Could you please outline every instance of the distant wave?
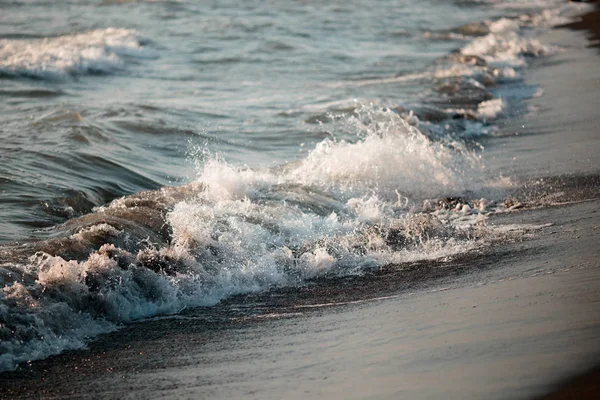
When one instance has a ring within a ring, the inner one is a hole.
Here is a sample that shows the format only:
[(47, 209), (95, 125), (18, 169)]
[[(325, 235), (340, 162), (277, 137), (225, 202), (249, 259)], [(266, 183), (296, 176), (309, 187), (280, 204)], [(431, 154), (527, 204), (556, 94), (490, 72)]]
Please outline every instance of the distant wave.
[(127, 58), (148, 58), (154, 57), (154, 53), (143, 47), (143, 41), (135, 30), (108, 28), (81, 33), (40, 39), (0, 39), (0, 77), (10, 78), (19, 77), (26, 77), (38, 79), (62, 79), (72, 76), (96, 74), (110, 74), (124, 68)]

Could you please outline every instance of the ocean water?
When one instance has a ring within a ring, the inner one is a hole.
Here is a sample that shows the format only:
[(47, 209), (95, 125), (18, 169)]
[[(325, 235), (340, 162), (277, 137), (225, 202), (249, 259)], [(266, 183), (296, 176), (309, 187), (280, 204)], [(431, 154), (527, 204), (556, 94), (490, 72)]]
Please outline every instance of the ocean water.
[(261, 1), (60, 1), (23, 0), (0, 3), (0, 336), (0, 371), (84, 345), (100, 333), (111, 331), (130, 321), (216, 303), (234, 294), (304, 284), (307, 280), (361, 273), (385, 265), (450, 257), (483, 249), (516, 230), (487, 227), (485, 215), (515, 207), (502, 196), (513, 183), (510, 176), (489, 176), (481, 139), (507, 135), (502, 123), (522, 112), (519, 102), (542, 94), (541, 89), (524, 83), (522, 76), (531, 62), (562, 50), (539, 39), (545, 31), (581, 12), (584, 6), (560, 1), (491, 0)]

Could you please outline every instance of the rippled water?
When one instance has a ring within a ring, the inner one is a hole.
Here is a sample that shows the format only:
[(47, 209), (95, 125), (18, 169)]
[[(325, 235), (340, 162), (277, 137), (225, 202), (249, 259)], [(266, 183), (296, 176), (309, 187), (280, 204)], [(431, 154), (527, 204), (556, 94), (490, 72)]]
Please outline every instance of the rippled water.
[(27, 0), (0, 4), (0, 233), (3, 290), (0, 368), (82, 345), (88, 337), (134, 319), (217, 301), (234, 293), (295, 284), (325, 273), (346, 274), (384, 264), (443, 257), (483, 246), (492, 233), (483, 231), (485, 213), (495, 206), (486, 198), (508, 182), (486, 175), (477, 137), (503, 134), (498, 121), (511, 116), (520, 101), (537, 94), (539, 88), (524, 86), (520, 76), (531, 60), (560, 50), (537, 39), (538, 34), (572, 14), (576, 7), (560, 1), (397, 0), (321, 2), (301, 1), (45, 1)]

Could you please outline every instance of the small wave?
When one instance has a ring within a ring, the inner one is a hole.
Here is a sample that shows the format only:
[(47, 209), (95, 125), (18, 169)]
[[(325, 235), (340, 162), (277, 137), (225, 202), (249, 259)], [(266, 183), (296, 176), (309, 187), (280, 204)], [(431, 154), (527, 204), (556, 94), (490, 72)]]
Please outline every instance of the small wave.
[(529, 56), (536, 57), (548, 55), (555, 51), (554, 47), (542, 45), (539, 40), (521, 37), (515, 32), (510, 32), (502, 34), (492, 33), (475, 39), (471, 42), (461, 49), (461, 53), (467, 55), (475, 55), (483, 57), (488, 63), (496, 66), (519, 67), (526, 65), (526, 61), (522, 57)]
[(125, 67), (127, 58), (151, 58), (155, 55), (143, 46), (144, 41), (135, 31), (126, 29), (109, 28), (76, 34), (38, 39), (0, 39), (0, 76), (11, 78), (18, 77), (26, 77), (38, 79), (62, 79), (71, 76), (98, 74), (111, 74)]
[[(554, 46), (545, 45), (531, 35), (531, 31), (541, 28), (547, 28), (564, 22), (574, 15), (575, 6), (563, 4), (555, 8), (511, 18), (502, 18), (492, 21), (485, 21), (467, 24), (455, 29), (450, 33), (458, 35), (463, 39), (471, 39), (447, 59), (453, 63), (438, 68), (434, 73), (434, 77), (438, 79), (453, 77), (473, 77), (487, 86), (520, 78), (519, 70), (527, 66), (528, 58), (548, 56), (560, 50)], [(507, 3), (498, 3), (499, 6), (511, 8)]]
[[(538, 40), (538, 33), (571, 17), (578, 6), (561, 3), (552, 8), (539, 11), (539, 7), (531, 6), (531, 12), (515, 16), (469, 23), (450, 30), (424, 33), (427, 39), (461, 40), (461, 47), (438, 61), (430, 76), (433, 80), (435, 95), (428, 99), (427, 103), (440, 108), (434, 112), (420, 112), (418, 105), (414, 113), (404, 112), (404, 116), (427, 132), (430, 137), (440, 137), (449, 136), (472, 139), (485, 135), (497, 135), (501, 129), (494, 125), (501, 116), (509, 116), (512, 109), (509, 103), (533, 96), (532, 88), (521, 84), (523, 72), (533, 58), (545, 57), (561, 50), (557, 47), (545, 44)], [(494, 2), (495, 5), (511, 8), (506, 2)]]
[[(464, 138), (474, 138), (484, 135), (497, 134), (499, 130), (493, 123), (512, 109), (506, 102), (532, 97), (531, 88), (516, 85), (520, 80), (531, 59), (548, 56), (560, 50), (556, 47), (544, 44), (537, 39), (536, 30), (559, 23), (572, 14), (573, 6), (562, 5), (555, 8), (508, 18), (471, 23), (459, 27), (451, 31), (467, 42), (451, 54), (439, 60), (436, 68), (432, 75), (436, 83), (435, 90), (442, 99), (434, 98), (430, 102), (444, 108), (448, 118), (443, 126), (428, 123), (424, 127), (435, 136), (443, 136), (447, 134)], [(445, 108), (450, 104), (453, 108)]]

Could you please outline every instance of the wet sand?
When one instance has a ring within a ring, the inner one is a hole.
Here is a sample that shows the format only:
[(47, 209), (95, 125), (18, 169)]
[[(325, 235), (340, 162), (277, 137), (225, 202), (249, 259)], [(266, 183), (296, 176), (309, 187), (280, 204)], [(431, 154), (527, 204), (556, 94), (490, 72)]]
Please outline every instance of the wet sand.
[[(573, 45), (561, 54), (539, 62), (527, 73), (527, 81), (544, 88), (544, 95), (529, 102), (531, 112), (502, 128), (508, 132), (519, 132), (519, 136), (491, 140), (485, 152), (489, 174), (515, 175), (527, 184), (522, 199), (534, 199), (521, 210), (490, 217), (488, 224), (534, 224), (541, 227), (515, 239), (456, 259), (389, 267), (362, 277), (314, 281), (305, 287), (236, 297), (218, 306), (186, 311), (179, 315), (138, 322), (94, 341), (87, 350), (68, 352), (0, 375), (0, 398), (411, 398), (500, 398), (596, 398), (600, 358), (600, 217), (600, 122), (595, 110), (600, 99), (600, 70), (597, 49), (586, 47), (587, 32), (558, 29), (547, 36), (552, 42)], [(546, 183), (543, 194), (537, 185), (542, 177)]]

